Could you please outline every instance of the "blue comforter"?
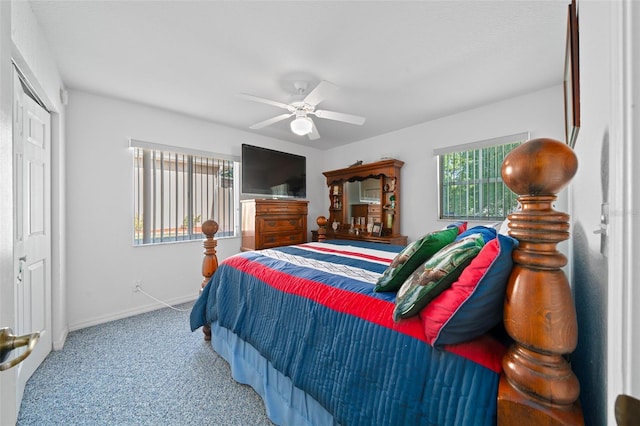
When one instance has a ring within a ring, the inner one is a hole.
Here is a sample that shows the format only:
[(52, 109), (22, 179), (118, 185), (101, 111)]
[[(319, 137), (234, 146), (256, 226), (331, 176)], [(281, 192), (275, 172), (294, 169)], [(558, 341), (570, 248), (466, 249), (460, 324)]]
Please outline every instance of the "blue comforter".
[(216, 321), (250, 344), (298, 387), (309, 394), (330, 412), (338, 423), (345, 425), (478, 425), (496, 424), (496, 403), (499, 372), (490, 362), (478, 362), (478, 353), (492, 351), (479, 341), (442, 350), (431, 347), (425, 340), (420, 321), (417, 317), (395, 323), (392, 319), (395, 293), (374, 293), (374, 283), (401, 247), (349, 241), (331, 241), (324, 243), (313, 243), (238, 254), (224, 261), (202, 292), (191, 313), (191, 330)]

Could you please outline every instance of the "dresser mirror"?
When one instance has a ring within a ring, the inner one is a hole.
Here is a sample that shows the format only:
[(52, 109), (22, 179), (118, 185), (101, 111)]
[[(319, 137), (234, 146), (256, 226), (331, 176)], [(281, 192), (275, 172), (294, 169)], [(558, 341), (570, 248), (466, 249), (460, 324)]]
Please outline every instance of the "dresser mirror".
[(381, 188), (380, 177), (376, 177), (372, 178), (368, 178), (360, 181), (347, 182), (345, 185), (345, 191), (349, 206), (356, 204), (380, 204), (380, 196)]

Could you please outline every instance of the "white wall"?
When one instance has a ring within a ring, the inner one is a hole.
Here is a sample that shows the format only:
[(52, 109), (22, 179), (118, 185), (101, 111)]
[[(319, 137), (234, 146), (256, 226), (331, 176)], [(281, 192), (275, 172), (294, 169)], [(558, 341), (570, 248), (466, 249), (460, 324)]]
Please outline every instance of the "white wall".
[[(640, 355), (640, 342), (638, 338), (640, 293), (638, 289), (640, 240), (638, 221), (640, 210), (639, 162), (638, 135), (640, 112), (637, 106), (640, 101), (640, 26), (640, 6), (636, 0), (604, 1), (579, 1), (578, 7), (580, 36), (581, 126), (576, 146), (580, 166), (570, 194), (574, 221), (573, 241), (574, 247), (574, 286), (579, 328), (578, 347), (572, 358), (572, 365), (581, 383), (581, 399), (587, 425), (615, 424), (614, 402), (618, 394), (628, 394), (640, 399), (640, 369), (637, 362)], [(607, 204), (609, 213), (605, 249), (601, 252), (601, 236), (593, 233), (600, 228), (601, 204)]]
[[(412, 241), (427, 232), (443, 227), (443, 222), (438, 222), (437, 199), (437, 165), (433, 153), (436, 148), (494, 138), (529, 131), (532, 138), (544, 137), (564, 140), (564, 119), (562, 86), (557, 86), (464, 112), (330, 150), (327, 152), (325, 165), (327, 170), (342, 168), (357, 161), (372, 162), (385, 155), (394, 157), (406, 162), (402, 169), (401, 196), (401, 232)], [(566, 211), (566, 204), (558, 202), (558, 210)], [(329, 201), (327, 196), (324, 208), (328, 211)]]
[[(154, 246), (133, 247), (133, 186), (132, 153), (128, 147), (129, 138), (175, 146), (182, 146), (205, 151), (240, 156), (242, 142), (307, 156), (308, 198), (317, 200), (324, 196), (323, 186), (312, 177), (321, 175), (320, 163), (324, 152), (315, 149), (267, 138), (217, 125), (209, 122), (162, 110), (78, 91), (71, 91), (69, 96), (67, 132), (67, 231), (69, 264), (68, 277), (68, 317), (71, 330), (160, 307), (141, 293), (132, 293), (132, 281), (140, 279), (145, 291), (162, 300), (173, 303), (196, 299), (201, 281), (202, 241), (196, 241)], [(218, 240), (217, 252), (220, 260), (239, 251), (240, 238)], [(309, 217), (314, 219), (320, 214), (316, 203), (311, 203)]]
[(572, 216), (573, 220), (572, 243), (574, 247), (573, 283), (579, 327), (578, 343), (572, 365), (581, 383), (581, 399), (586, 422), (593, 425), (607, 424), (606, 387), (601, 385), (606, 381), (606, 338), (607, 322), (606, 317), (608, 261), (600, 251), (601, 238), (593, 232), (599, 228), (601, 204), (609, 201), (609, 158), (611, 102), (610, 89), (611, 73), (608, 58), (611, 47), (610, 19), (611, 15), (609, 4), (602, 2), (580, 3), (580, 50), (581, 126), (575, 148), (579, 163), (579, 167), (571, 191)]

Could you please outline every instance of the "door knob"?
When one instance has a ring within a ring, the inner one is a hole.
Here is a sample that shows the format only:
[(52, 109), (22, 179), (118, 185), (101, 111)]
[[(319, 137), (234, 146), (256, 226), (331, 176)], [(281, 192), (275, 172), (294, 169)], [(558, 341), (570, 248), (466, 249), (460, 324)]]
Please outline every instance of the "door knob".
[[(29, 335), (15, 336), (10, 328), (0, 328), (0, 371), (4, 371), (13, 367), (21, 362), (30, 355), (38, 341), (40, 336), (40, 332), (35, 332)], [(12, 360), (5, 362), (6, 359), (11, 351), (23, 346), (27, 346), (27, 350), (22, 354)]]

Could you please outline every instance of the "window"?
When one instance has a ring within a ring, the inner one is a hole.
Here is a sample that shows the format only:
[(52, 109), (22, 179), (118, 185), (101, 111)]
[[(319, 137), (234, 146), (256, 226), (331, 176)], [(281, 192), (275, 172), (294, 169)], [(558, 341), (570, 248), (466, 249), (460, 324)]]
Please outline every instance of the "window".
[(133, 149), (134, 191), (134, 245), (154, 244), (199, 239), (204, 238), (201, 229), (202, 222), (212, 218), (220, 226), (215, 238), (236, 236), (238, 231), (238, 186), (236, 181), (238, 162), (236, 158), (171, 147), (131, 139), (130, 145)]
[(503, 183), (501, 175), (501, 168), (503, 160), (510, 151), (529, 138), (527, 133), (523, 133), (454, 147), (444, 148), (435, 152), (438, 157), (439, 207), (439, 219), (486, 220), (502, 220), (517, 207), (517, 196)]

